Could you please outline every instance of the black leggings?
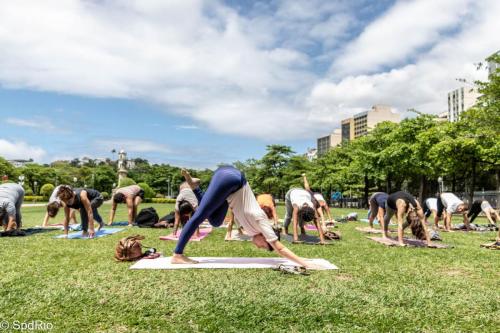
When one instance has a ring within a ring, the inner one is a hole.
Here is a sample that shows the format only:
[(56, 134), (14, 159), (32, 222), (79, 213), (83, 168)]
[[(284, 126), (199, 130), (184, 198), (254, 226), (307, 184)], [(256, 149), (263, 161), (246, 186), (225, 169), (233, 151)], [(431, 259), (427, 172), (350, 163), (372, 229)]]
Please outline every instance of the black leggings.
[(481, 212), (482, 210), (481, 206), (482, 202), (483, 201), (478, 200), (476, 201), (474, 201), (468, 213), (469, 222), (472, 223)]
[(437, 217), (440, 218), (442, 217), (442, 214), (444, 210), (444, 205), (443, 205), (441, 197), (439, 196), (437, 199)]

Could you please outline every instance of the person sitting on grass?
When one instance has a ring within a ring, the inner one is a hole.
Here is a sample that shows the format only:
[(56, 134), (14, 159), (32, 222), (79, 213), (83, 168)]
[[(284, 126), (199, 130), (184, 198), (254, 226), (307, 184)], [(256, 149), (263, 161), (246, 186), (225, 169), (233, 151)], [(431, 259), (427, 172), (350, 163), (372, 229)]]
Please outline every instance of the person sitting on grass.
[(20, 229), (22, 225), (22, 219), (21, 208), (24, 198), (25, 191), (21, 185), (14, 183), (4, 183), (0, 185), (0, 220), (2, 223), (4, 231), (9, 231), (13, 230)]
[(285, 208), (284, 233), (288, 235), (288, 228), (291, 221), (293, 224), (293, 242), (300, 243), (298, 236), (298, 229), (300, 225), (302, 235), (305, 234), (304, 224), (307, 222), (314, 221), (318, 231), (320, 239), (320, 244), (325, 244), (324, 235), (324, 230), (319, 221), (319, 215), (315, 209), (316, 206), (313, 202), (317, 201), (313, 197), (310, 192), (300, 188), (292, 188), (285, 194)]
[(100, 192), (94, 189), (82, 188), (78, 188), (72, 189), (70, 186), (62, 185), (58, 192), (58, 197), (64, 204), (65, 218), (63, 223), (64, 227), (64, 234), (68, 235), (68, 225), (70, 213), (70, 209), (77, 209), (80, 211), (82, 230), (82, 236), (87, 236), (91, 238), (95, 236), (94, 220), (98, 222), (99, 226), (98, 230), (100, 230), (104, 225), (102, 218), (99, 214), (98, 209), (102, 204), (104, 200)]
[(278, 222), (278, 218), (276, 210), (275, 200), (271, 194), (259, 194), (256, 199), (264, 213), (265, 212), (269, 219), (273, 221), (273, 225), (277, 228)]
[[(330, 210), (326, 202), (326, 201), (321, 193), (315, 192), (312, 191), (307, 179), (305, 172), (304, 174), (302, 174), (304, 185), (305, 190), (311, 194), (312, 198), (312, 202), (313, 202), (316, 213), (319, 217), (320, 218), (323, 231), (324, 233), (326, 230), (326, 224), (323, 211), (325, 211), (329, 217), (329, 221), (333, 220), (331, 219)], [(319, 198), (320, 200), (317, 199)]]
[(444, 211), (444, 221), (445, 231), (451, 231), (453, 227), (452, 224), (452, 214), (459, 213), (463, 215), (464, 224), (467, 230), (471, 230), (470, 229), (469, 221), (467, 215), (468, 205), (461, 200), (455, 195), (449, 192), (444, 192), (439, 195), (437, 199), (437, 213), (435, 217), (435, 225), (438, 225), (438, 220), (442, 217)]
[(110, 213), (109, 221), (108, 225), (112, 225), (115, 216), (117, 205), (120, 203), (126, 203), (128, 210), (128, 226), (132, 226), (137, 216), (138, 207), (144, 198), (144, 190), (137, 185), (131, 185), (117, 189), (113, 196), (112, 201), (112, 205)]
[[(61, 186), (62, 185), (58, 185), (53, 191), (49, 199), (47, 206), (47, 211), (45, 215), (42, 227), (48, 227), (48, 222), (50, 218), (54, 218), (57, 216), (59, 209), (64, 206), (63, 205), (61, 201), (57, 196), (59, 190)], [(70, 222), (73, 221), (75, 225), (76, 224), (78, 223), (76, 219), (76, 210), (72, 209), (70, 211)]]
[(369, 208), (370, 212), (369, 219), (369, 224), (370, 228), (373, 228), (373, 222), (376, 217), (381, 227), (382, 232), (384, 232), (384, 217), (386, 210), (386, 201), (389, 195), (384, 192), (376, 192), (372, 194), (369, 200)]
[(212, 226), (218, 227), (224, 222), (229, 206), (233, 211), (234, 215), (247, 234), (252, 238), (252, 242), (259, 248), (275, 251), (281, 256), (293, 261), (302, 266), (315, 269), (320, 267), (308, 263), (288, 249), (282, 244), (273, 229), (272, 224), (260, 207), (243, 173), (231, 166), (222, 166), (215, 171), (207, 190), (205, 194), (193, 181), (187, 170), (183, 169), (182, 174), (198, 198), (199, 206), (183, 229), (176, 246), (171, 260), (172, 264), (193, 264), (197, 262), (184, 255), (185, 247), (198, 226), (207, 218)]
[[(179, 193), (176, 199), (175, 208), (175, 217), (173, 230), (173, 234), (177, 236), (177, 232), (179, 225), (184, 226), (185, 222), (187, 222), (197, 208), (199, 203), (197, 198), (190, 186), (187, 182), (183, 182), (179, 188)], [(192, 178), (193, 183), (199, 186), (200, 181), (196, 178)], [(196, 229), (195, 237), (200, 237), (199, 228)]]
[[(384, 219), (384, 229), (383, 238), (389, 238), (388, 231), (390, 221), (392, 216), (396, 215), (398, 224), (398, 241), (400, 246), (406, 246), (403, 240), (404, 234), (404, 229), (408, 226), (410, 226), (413, 235), (418, 239), (425, 240), (427, 246), (432, 246), (427, 228), (424, 222), (424, 216), (423, 211), (418, 201), (413, 196), (406, 192), (402, 191), (398, 191), (388, 196), (386, 203), (386, 213)], [(406, 216), (406, 223), (402, 222)]]
[(492, 208), (491, 204), (487, 200), (481, 199), (483, 200), (478, 200), (474, 201), (468, 213), (469, 222), (472, 223), (481, 212), (481, 211), (484, 213), (490, 224), (495, 225), (500, 221), (500, 215), (496, 210)]

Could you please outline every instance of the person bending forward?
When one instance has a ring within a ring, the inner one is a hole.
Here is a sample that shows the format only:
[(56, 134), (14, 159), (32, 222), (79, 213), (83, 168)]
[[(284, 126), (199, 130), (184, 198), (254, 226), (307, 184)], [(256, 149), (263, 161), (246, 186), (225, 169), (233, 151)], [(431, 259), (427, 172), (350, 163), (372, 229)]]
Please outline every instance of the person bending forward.
[(94, 220), (99, 223), (99, 230), (103, 227), (104, 223), (98, 211), (98, 207), (100, 207), (104, 201), (101, 193), (94, 189), (82, 188), (77, 188), (73, 190), (70, 186), (65, 185), (60, 188), (58, 196), (64, 204), (65, 218), (63, 223), (64, 227), (64, 234), (68, 235), (68, 226), (70, 211), (71, 208), (80, 210), (82, 230), (82, 235), (92, 238), (95, 234), (94, 224)]
[(112, 206), (110, 214), (109, 221), (108, 225), (112, 225), (115, 215), (118, 203), (126, 203), (128, 210), (128, 225), (132, 226), (134, 222), (137, 215), (138, 207), (144, 198), (144, 190), (137, 185), (131, 185), (117, 189), (112, 199)]
[[(405, 246), (403, 239), (404, 233), (404, 229), (409, 225), (414, 236), (420, 239), (425, 239), (427, 246), (432, 246), (427, 228), (424, 222), (424, 213), (418, 201), (411, 195), (403, 191), (398, 191), (388, 196), (386, 203), (386, 213), (384, 219), (384, 238), (389, 238), (388, 229), (390, 221), (393, 215), (396, 214), (398, 223), (398, 241), (400, 246)], [(404, 223), (403, 221), (405, 217), (407, 221)]]
[(8, 231), (16, 229), (20, 229), (22, 225), (22, 219), (21, 208), (24, 198), (25, 191), (21, 185), (14, 183), (5, 183), (0, 185), (0, 220), (2, 223), (4, 231)]
[(284, 246), (279, 240), (273, 229), (270, 221), (259, 205), (252, 191), (243, 174), (235, 168), (230, 166), (225, 166), (217, 169), (214, 174), (205, 194), (193, 182), (188, 172), (183, 169), (183, 174), (187, 181), (192, 187), (200, 203), (198, 208), (183, 229), (178, 241), (171, 260), (173, 264), (197, 263), (183, 254), (185, 247), (198, 226), (206, 219), (215, 227), (220, 226), (223, 222), (229, 207), (231, 207), (236, 218), (248, 235), (252, 237), (252, 242), (259, 248), (276, 251), (279, 255), (305, 267), (314, 268), (320, 268), (312, 264), (307, 263)]

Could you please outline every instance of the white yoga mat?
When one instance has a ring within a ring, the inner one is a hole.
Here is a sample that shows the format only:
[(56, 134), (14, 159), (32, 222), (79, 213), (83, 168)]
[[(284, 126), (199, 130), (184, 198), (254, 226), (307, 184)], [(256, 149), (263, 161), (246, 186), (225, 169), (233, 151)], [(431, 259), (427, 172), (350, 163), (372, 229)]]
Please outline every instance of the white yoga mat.
[[(171, 257), (161, 257), (156, 259), (142, 259), (129, 268), (132, 269), (230, 269), (273, 268), (280, 264), (294, 265), (298, 266), (297, 264), (286, 259), (280, 258), (260, 258), (238, 257), (193, 257), (192, 259), (200, 262), (196, 264), (170, 264)], [(339, 268), (325, 259), (304, 259), (308, 262), (313, 263), (322, 267), (326, 270), (335, 270)]]

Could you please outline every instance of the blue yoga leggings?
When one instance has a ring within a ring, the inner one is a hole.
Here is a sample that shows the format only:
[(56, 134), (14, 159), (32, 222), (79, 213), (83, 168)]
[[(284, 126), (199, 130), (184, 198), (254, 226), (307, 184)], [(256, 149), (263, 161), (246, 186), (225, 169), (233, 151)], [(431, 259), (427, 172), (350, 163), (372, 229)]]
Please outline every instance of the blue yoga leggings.
[(176, 254), (182, 254), (189, 240), (201, 223), (207, 218), (211, 225), (217, 227), (222, 224), (227, 213), (228, 208), (228, 204), (226, 200), (229, 195), (235, 192), (245, 185), (246, 181), (245, 177), (240, 171), (233, 167), (225, 166), (217, 169), (214, 174), (207, 190), (204, 194), (198, 187), (194, 192), (200, 203), (194, 214), (188, 221), (182, 230), (174, 252)]

